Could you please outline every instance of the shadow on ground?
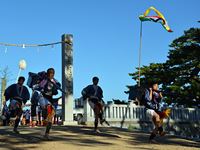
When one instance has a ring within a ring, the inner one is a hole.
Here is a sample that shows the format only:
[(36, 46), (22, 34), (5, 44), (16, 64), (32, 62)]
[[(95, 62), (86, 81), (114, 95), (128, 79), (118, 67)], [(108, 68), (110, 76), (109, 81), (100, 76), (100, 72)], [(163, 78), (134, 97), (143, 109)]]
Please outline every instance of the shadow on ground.
[[(157, 136), (155, 139), (156, 144), (161, 145), (163, 145), (163, 147), (170, 145), (175, 146), (180, 146), (178, 145), (191, 148), (200, 148), (200, 142), (190, 141), (192, 140), (183, 139), (179, 138), (179, 137), (166, 134), (165, 136)], [(130, 133), (130, 136), (133, 138), (127, 142), (130, 144), (138, 145), (145, 144), (149, 144), (149, 141), (148, 143), (150, 133), (143, 132), (137, 131), (133, 131), (135, 132)]]
[[(100, 141), (92, 137), (101, 137), (107, 139), (112, 138), (120, 138), (117, 135), (103, 131), (105, 132), (97, 134), (92, 130), (94, 129), (89, 127), (71, 126), (55, 126), (53, 128), (51, 136), (52, 140), (48, 141), (44, 139), (42, 134), (44, 133), (45, 128), (43, 127), (35, 128), (23, 127), (19, 128), (20, 134), (14, 134), (11, 127), (1, 127), (0, 130), (0, 149), (3, 148), (11, 150), (24, 150), (24, 146), (23, 148), (15, 148), (22, 144), (25, 144), (27, 149), (28, 148), (36, 149), (38, 148), (40, 143), (53, 141), (54, 142), (59, 141), (68, 144), (72, 144), (82, 146), (98, 146), (102, 145), (106, 146), (113, 145), (111, 144), (113, 143)], [(80, 138), (82, 137), (87, 137), (85, 138)], [(110, 140), (106, 140), (104, 141), (108, 141)], [(27, 145), (31, 144), (31, 146)]]
[[(125, 129), (115, 128), (99, 128), (103, 132), (98, 134), (94, 133), (92, 127), (80, 126), (54, 126), (52, 132), (52, 141), (47, 141), (42, 137), (42, 133), (44, 133), (44, 128), (42, 127), (36, 128), (22, 127), (18, 129), (22, 132), (19, 135), (12, 133), (12, 127), (0, 127), (0, 148), (11, 150), (15, 150), (34, 149), (38, 149), (40, 144), (44, 142), (56, 142), (58, 141), (64, 144), (71, 144), (79, 146), (95, 147), (102, 146), (109, 146), (117, 144), (112, 141), (117, 140), (127, 143), (127, 146), (131, 148), (138, 149), (149, 150), (152, 148), (141, 148), (140, 146), (148, 143), (148, 138), (149, 134), (143, 132), (135, 131), (131, 132)], [(173, 136), (164, 136), (166, 137), (157, 138), (158, 143), (164, 145), (162, 146), (169, 145), (181, 145), (187, 147), (200, 147), (200, 143), (179, 139)], [(23, 145), (22, 149), (19, 145)]]

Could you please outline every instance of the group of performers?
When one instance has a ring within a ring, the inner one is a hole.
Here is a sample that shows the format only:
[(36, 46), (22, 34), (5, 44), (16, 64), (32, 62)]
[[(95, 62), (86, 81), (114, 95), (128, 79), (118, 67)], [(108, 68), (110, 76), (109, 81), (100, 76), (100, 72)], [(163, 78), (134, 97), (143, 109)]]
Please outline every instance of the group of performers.
[[(40, 78), (33, 82), (33, 80), (28, 86), (32, 88), (31, 105), (31, 115), (33, 123), (37, 121), (36, 112), (36, 108), (39, 104), (42, 110), (42, 114), (46, 127), (44, 138), (49, 139), (49, 135), (52, 124), (52, 120), (55, 114), (55, 103), (57, 103), (59, 98), (53, 98), (53, 96), (57, 95), (61, 85), (54, 77), (56, 71), (52, 68), (49, 68), (46, 72), (40, 73)], [(22, 113), (22, 108), (30, 98), (30, 94), (26, 86), (23, 85), (25, 81), (25, 77), (19, 77), (18, 82), (9, 86), (5, 91), (5, 94), (4, 94), (6, 101), (11, 100), (8, 108), (9, 112), (9, 119), (13, 124), (14, 127), (13, 130), (15, 133), (19, 134), (18, 127)], [(162, 125), (162, 120), (169, 116), (169, 111), (165, 112), (161, 112), (160, 102), (162, 98), (162, 94), (158, 90), (158, 83), (153, 83), (152, 85), (145, 89), (145, 93), (144, 98), (145, 102), (146, 112), (152, 119), (152, 121), (155, 127), (150, 136), (149, 141), (151, 142), (158, 133), (161, 136), (165, 135)], [(102, 88), (98, 85), (99, 79), (98, 77), (93, 77), (92, 81), (93, 83), (84, 88), (81, 93), (84, 100), (88, 100), (89, 104), (93, 110), (95, 115), (94, 124), (94, 131), (97, 133), (101, 133), (98, 129), (98, 124), (106, 123), (109, 127), (109, 124), (103, 116), (104, 106), (103, 96), (103, 92)]]
[[(57, 103), (58, 99), (54, 99), (53, 96), (58, 94), (58, 89), (60, 88), (60, 84), (55, 78), (54, 80), (55, 71), (53, 68), (49, 68), (46, 73), (43, 74), (43, 77), (39, 77), (41, 78), (37, 80), (37, 83), (32, 83), (31, 87), (33, 91), (31, 99), (31, 115), (33, 120), (33, 122), (36, 117), (36, 108), (39, 102), (40, 107), (42, 108), (42, 112), (43, 118), (46, 123), (46, 128), (44, 136), (44, 138), (49, 139), (49, 133), (52, 126), (52, 120), (55, 114), (55, 110), (54, 103)], [(23, 85), (25, 80), (25, 78), (23, 77), (19, 77), (18, 82), (15, 84), (10, 85), (5, 91), (4, 95), (6, 100), (6, 101), (10, 100), (10, 103), (8, 108), (9, 110), (9, 115), (6, 116), (8, 116), (11, 123), (13, 122), (14, 127), (13, 130), (15, 133), (19, 134), (18, 128), (21, 116), (22, 116), (22, 109), (23, 107), (30, 98), (30, 94), (26, 86)]]

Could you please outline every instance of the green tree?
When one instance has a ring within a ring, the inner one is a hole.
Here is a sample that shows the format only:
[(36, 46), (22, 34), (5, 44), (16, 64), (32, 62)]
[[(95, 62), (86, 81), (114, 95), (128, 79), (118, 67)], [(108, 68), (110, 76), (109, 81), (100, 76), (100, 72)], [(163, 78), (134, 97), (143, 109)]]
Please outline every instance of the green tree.
[[(143, 86), (147, 84), (147, 82), (157, 81), (161, 86), (165, 96), (168, 103), (176, 103), (180, 105), (192, 106), (200, 104), (200, 28), (192, 28), (184, 32), (184, 35), (174, 40), (170, 45), (170, 49), (168, 55), (168, 60), (164, 63), (155, 63), (148, 66), (143, 66), (141, 69), (141, 82)], [(135, 80), (138, 78), (138, 71), (129, 75)]]

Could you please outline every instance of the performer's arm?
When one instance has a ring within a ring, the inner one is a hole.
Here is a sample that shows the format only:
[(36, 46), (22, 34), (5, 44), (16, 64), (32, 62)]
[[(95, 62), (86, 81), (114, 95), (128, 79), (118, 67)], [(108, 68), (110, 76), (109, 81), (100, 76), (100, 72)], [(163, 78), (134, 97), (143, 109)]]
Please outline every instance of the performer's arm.
[(147, 108), (151, 109), (155, 109), (155, 106), (151, 103), (152, 97), (150, 94), (152, 93), (146, 89), (145, 92), (145, 103), (147, 104), (145, 104)]
[(25, 86), (24, 89), (25, 90), (24, 93), (25, 94), (23, 98), (23, 103), (26, 104), (27, 100), (31, 99), (30, 98), (30, 94), (27, 88)]
[(89, 89), (88, 91), (89, 87), (90, 86), (88, 86), (84, 88), (81, 92), (82, 95), (84, 100), (86, 100), (88, 98), (89, 94), (88, 95)]
[(153, 92), (152, 88), (149, 88), (150, 92), (149, 93), (149, 97), (151, 101), (152, 99)]
[(103, 97), (103, 89), (102, 91), (101, 87), (99, 87), (100, 91), (100, 97), (101, 95), (100, 99), (104, 98)]
[(4, 94), (5, 98), (6, 102), (7, 101), (11, 98), (13, 91), (14, 85), (15, 84), (11, 85), (6, 89)]

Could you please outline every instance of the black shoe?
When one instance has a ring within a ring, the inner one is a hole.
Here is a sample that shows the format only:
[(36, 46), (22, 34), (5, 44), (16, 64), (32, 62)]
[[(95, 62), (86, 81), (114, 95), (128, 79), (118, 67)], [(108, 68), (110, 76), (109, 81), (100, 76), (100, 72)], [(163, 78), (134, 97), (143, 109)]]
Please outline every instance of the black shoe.
[(13, 131), (14, 133), (19, 134), (21, 133), (16, 129), (18, 128), (14, 128)]
[(156, 142), (155, 139), (152, 139), (148, 141), (150, 142), (148, 143), (153, 144), (158, 144), (157, 140)]
[(100, 122), (101, 126), (105, 121), (105, 119), (101, 119)]
[(156, 136), (156, 134), (155, 133), (151, 133), (151, 134), (149, 138), (149, 142), (153, 140)]
[(165, 136), (166, 134), (166, 132), (162, 131), (163, 132), (159, 132), (160, 137), (161, 136)]
[(109, 126), (111, 125), (105, 120), (105, 123)]
[(43, 137), (44, 140), (49, 141), (53, 141), (53, 138), (49, 136), (49, 133), (45, 133), (45, 135)]
[(101, 120), (100, 121), (101, 126), (104, 122), (109, 126), (111, 125), (104, 119), (103, 119)]
[(93, 131), (97, 134), (101, 133), (101, 131), (97, 129), (96, 129)]

